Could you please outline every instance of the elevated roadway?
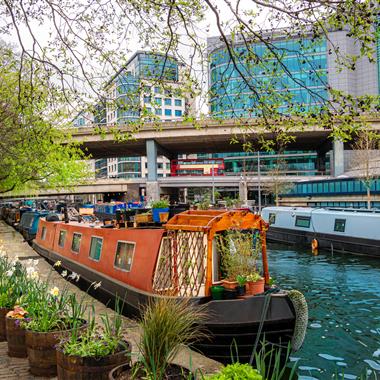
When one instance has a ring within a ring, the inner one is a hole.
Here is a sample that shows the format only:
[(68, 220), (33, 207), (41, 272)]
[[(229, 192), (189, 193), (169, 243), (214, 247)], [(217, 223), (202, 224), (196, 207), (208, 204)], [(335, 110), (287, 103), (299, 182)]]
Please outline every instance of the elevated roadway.
[[(101, 133), (95, 131), (94, 127), (82, 127), (72, 131), (72, 135), (75, 141), (80, 142), (85, 150), (95, 158), (130, 156), (147, 156), (147, 141), (154, 140), (157, 145), (157, 153), (172, 158), (178, 154), (230, 152), (242, 151), (242, 141), (257, 143), (258, 138), (275, 139), (274, 133), (266, 131), (262, 126), (258, 124), (257, 119), (247, 119), (243, 121), (236, 119), (217, 120), (208, 119), (191, 123), (180, 121), (153, 123), (146, 123), (139, 128), (128, 126), (121, 126), (116, 129), (111, 127), (102, 127)], [(322, 149), (326, 151), (334, 148), (330, 139), (331, 129), (325, 129), (318, 125), (306, 125), (303, 127), (299, 126), (286, 132), (290, 135), (294, 136), (295, 140), (287, 145), (287, 149), (314, 150)], [(368, 118), (367, 122), (371, 129), (380, 131), (380, 118)], [(232, 143), (233, 140), (239, 140), (239, 144)]]

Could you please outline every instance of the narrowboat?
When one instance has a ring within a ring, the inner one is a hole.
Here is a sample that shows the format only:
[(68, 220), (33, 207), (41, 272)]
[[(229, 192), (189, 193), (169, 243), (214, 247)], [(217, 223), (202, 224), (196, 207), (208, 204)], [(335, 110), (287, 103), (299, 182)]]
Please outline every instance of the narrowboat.
[(262, 210), (262, 216), (265, 221), (269, 223), (269, 228), (267, 234), (268, 241), (290, 244), (308, 246), (310, 247), (312, 243), (320, 249), (325, 249), (333, 251), (354, 254), (359, 254), (380, 257), (380, 213), (378, 210), (346, 209), (307, 208), (299, 207), (267, 207)]
[(34, 211), (28, 211), (23, 213), (18, 227), (19, 232), (23, 235), (24, 239), (29, 242), (35, 238), (37, 233), (39, 221), (41, 217), (46, 217), (50, 211), (40, 211), (36, 210)]
[(270, 281), (265, 240), (267, 225), (260, 216), (247, 211), (193, 210), (180, 213), (171, 218), (165, 225), (157, 227), (128, 228), (103, 228), (99, 224), (52, 222), (41, 219), (36, 238), (33, 244), (36, 251), (52, 263), (59, 260), (63, 268), (80, 274), (82, 279), (89, 283), (101, 281), (101, 289), (111, 299), (117, 294), (125, 303), (124, 310), (128, 316), (138, 317), (144, 305), (156, 297), (169, 297), (188, 298), (193, 304), (205, 307), (207, 315), (205, 326), (211, 334), (211, 339), (196, 343), (195, 348), (211, 358), (224, 363), (229, 363), (236, 352), (241, 362), (248, 362), (256, 341), (264, 339), (269, 342), (286, 347), (294, 340), (295, 335), (303, 339), (307, 324), (296, 323), (297, 315), (292, 297), (286, 292), (279, 289), (256, 295), (233, 299), (215, 300), (210, 296), (210, 286), (220, 281), (220, 254), (215, 239), (230, 229), (237, 229), (260, 234), (263, 273), (267, 285)]

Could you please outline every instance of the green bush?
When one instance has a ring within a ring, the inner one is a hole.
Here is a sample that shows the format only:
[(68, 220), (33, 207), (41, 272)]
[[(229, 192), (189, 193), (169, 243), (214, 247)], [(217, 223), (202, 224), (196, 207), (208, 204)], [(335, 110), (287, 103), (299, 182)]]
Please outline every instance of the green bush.
[(151, 207), (154, 208), (168, 208), (169, 206), (169, 201), (165, 200), (157, 200), (159, 201), (152, 202)]
[(233, 363), (235, 364), (228, 365), (222, 369), (220, 373), (216, 374), (206, 378), (208, 380), (263, 380), (262, 376), (253, 368), (249, 364)]

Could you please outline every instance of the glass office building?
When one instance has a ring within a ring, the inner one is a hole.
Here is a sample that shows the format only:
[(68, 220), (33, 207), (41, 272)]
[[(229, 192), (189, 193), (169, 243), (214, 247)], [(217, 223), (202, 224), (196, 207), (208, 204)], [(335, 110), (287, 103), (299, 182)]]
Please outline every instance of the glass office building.
[(262, 115), (261, 103), (274, 105), (278, 112), (285, 113), (292, 112), (290, 104), (295, 104), (293, 111), (303, 112), (320, 106), (328, 97), (326, 88), (327, 80), (327, 45), (326, 40), (314, 42), (307, 39), (301, 39), (273, 41), (273, 46), (281, 60), (274, 58), (268, 47), (263, 44), (256, 44), (236, 46), (234, 52), (235, 66), (226, 48), (218, 45), (214, 49), (210, 48), (209, 63), (210, 109), (212, 117), (230, 118), (237, 117), (253, 117)]

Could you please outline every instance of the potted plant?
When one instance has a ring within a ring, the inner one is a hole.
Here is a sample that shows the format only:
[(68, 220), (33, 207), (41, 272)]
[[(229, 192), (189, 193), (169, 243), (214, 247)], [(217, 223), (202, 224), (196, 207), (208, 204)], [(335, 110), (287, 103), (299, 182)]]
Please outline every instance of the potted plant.
[(238, 285), (236, 288), (238, 296), (242, 296), (244, 295), (246, 291), (245, 286), (246, 288), (247, 278), (245, 275), (238, 275), (236, 279), (238, 283)]
[(86, 325), (83, 317), (85, 310), (82, 303), (78, 303), (74, 294), (70, 293), (65, 289), (61, 290), (57, 287), (50, 288), (47, 282), (39, 281), (35, 281), (33, 286), (28, 291), (27, 309), (29, 314), (30, 319), (22, 321), (22, 325), (25, 329), (25, 338), (31, 374), (38, 376), (55, 376), (57, 372), (56, 346), (64, 336), (69, 336), (72, 330), (78, 329), (82, 331), (85, 329)]
[(168, 378), (179, 378), (188, 379), (192, 378), (190, 369), (170, 364), (177, 353), (178, 349), (181, 345), (187, 345), (196, 340), (204, 338), (206, 334), (201, 328), (200, 322), (206, 318), (204, 311), (200, 307), (195, 308), (186, 300), (180, 301), (176, 299), (167, 297), (157, 298), (157, 299), (147, 306), (140, 321), (141, 335), (139, 346), (141, 356), (133, 366), (127, 365), (120, 366), (111, 371), (109, 379), (124, 379), (133, 374), (133, 379), (149, 379), (162, 380)]
[(227, 380), (231, 379), (242, 380), (263, 380), (263, 378), (257, 370), (250, 365), (246, 363), (244, 364), (238, 362), (231, 364), (224, 367), (219, 373), (211, 375), (206, 377), (206, 380)]
[(212, 285), (210, 288), (211, 295), (213, 300), (222, 300), (223, 298), (224, 293), (225, 289), (223, 286), (219, 285)]
[(57, 371), (59, 380), (107, 380), (109, 375), (110, 368), (116, 367), (121, 364), (130, 362), (130, 345), (123, 339), (122, 326), (122, 319), (118, 311), (111, 317), (107, 314), (101, 315), (102, 325), (96, 324), (94, 315), (93, 315), (86, 331), (82, 333), (74, 329), (68, 338), (61, 341), (57, 348)]
[(21, 326), (21, 321), (26, 320), (27, 322), (28, 313), (22, 306), (16, 305), (13, 309), (7, 313), (6, 318), (6, 334), (8, 346), (8, 356), (22, 358), (27, 357), (27, 353), (25, 337), (25, 329)]
[(259, 273), (255, 272), (253, 272), (247, 276), (247, 295), (252, 295), (259, 294), (264, 292), (264, 288), (265, 282), (264, 284), (264, 279)]
[(151, 203), (153, 217), (153, 221), (157, 223), (161, 222), (160, 215), (160, 213), (168, 213), (169, 211), (169, 201), (163, 199), (163, 200), (156, 201)]
[(24, 269), (21, 264), (17, 259), (11, 261), (6, 257), (4, 256), (0, 258), (0, 341), (6, 341), (6, 326), (5, 322), (7, 313), (13, 308), (21, 294), (27, 289), (26, 282), (26, 274)]

